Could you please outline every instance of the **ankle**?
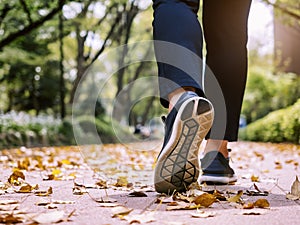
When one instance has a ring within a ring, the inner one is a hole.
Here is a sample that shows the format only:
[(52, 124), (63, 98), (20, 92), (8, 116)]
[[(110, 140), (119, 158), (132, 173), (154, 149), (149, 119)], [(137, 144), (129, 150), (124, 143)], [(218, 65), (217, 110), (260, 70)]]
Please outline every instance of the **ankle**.
[(208, 139), (206, 143), (206, 145), (204, 149), (204, 154), (205, 154), (212, 151), (218, 151), (223, 154), (224, 157), (227, 158), (229, 157), (228, 149), (227, 147), (228, 141), (226, 140), (222, 140)]
[(169, 109), (168, 107), (169, 112), (170, 112), (181, 96), (183, 94), (188, 91), (191, 91), (196, 92), (196, 89), (193, 87), (183, 87), (179, 88), (175, 90), (168, 95), (169, 103)]

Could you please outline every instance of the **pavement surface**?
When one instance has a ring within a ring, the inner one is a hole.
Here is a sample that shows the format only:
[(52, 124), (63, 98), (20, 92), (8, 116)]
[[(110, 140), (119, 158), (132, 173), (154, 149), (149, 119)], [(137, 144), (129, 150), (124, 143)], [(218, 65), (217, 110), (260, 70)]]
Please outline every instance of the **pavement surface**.
[[(217, 200), (208, 207), (200, 207), (196, 209), (194, 204), (170, 197), (160, 195), (154, 191), (152, 182), (154, 160), (160, 148), (160, 142), (144, 142), (139, 144), (69, 147), (20, 148), (0, 151), (0, 223), (33, 224), (61, 224), (65, 225), (86, 224), (133, 224), (137, 223), (146, 224), (231, 224), (275, 224), (300, 224), (300, 200), (288, 199), (287, 194), (291, 193), (291, 186), (299, 175), (300, 151), (300, 145), (244, 142), (231, 143), (231, 164), (239, 179), (234, 185), (216, 186), (203, 185), (189, 193), (220, 192), (223, 200)], [(260, 198), (269, 203), (261, 208), (257, 206), (246, 208)]]

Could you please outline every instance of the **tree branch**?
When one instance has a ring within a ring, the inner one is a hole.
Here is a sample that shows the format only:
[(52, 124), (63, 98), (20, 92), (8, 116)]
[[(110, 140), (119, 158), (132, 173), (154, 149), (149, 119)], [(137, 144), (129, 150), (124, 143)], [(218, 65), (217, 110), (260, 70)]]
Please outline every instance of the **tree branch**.
[(1, 26), (2, 22), (7, 14), (12, 8), (13, 10), (13, 7), (9, 6), (10, 5), (6, 3), (2, 10), (1, 11), (0, 20), (0, 24)]
[(0, 41), (0, 50), (5, 46), (9, 44), (15, 40), (19, 37), (25, 35), (29, 33), (33, 30), (39, 27), (45, 23), (47, 21), (53, 18), (62, 8), (66, 1), (67, 0), (58, 0), (58, 6), (51, 11), (45, 16), (36, 21), (33, 22), (27, 26), (23, 28), (23, 29), (9, 35), (7, 37)]
[(295, 19), (300, 21), (300, 15), (297, 14), (291, 11), (277, 3), (273, 3), (269, 1), (271, 0), (261, 0), (264, 2), (268, 4), (269, 5), (273, 6), (274, 8), (279, 9), (279, 10), (287, 15), (288, 15)]
[(33, 22), (31, 16), (31, 14), (27, 6), (25, 1), (23, 0), (19, 0), (23, 8), (23, 9), (25, 12), (27, 16), (27, 18), (30, 24)]

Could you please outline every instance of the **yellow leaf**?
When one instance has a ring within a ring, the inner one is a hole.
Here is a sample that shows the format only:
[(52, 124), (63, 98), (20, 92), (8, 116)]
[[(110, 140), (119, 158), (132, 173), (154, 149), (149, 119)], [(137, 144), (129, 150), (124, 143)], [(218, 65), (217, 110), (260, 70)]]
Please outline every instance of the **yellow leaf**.
[(252, 175), (251, 177), (251, 181), (254, 182), (259, 182), (259, 176)]
[(30, 165), (30, 161), (28, 157), (27, 157), (23, 159), (18, 161), (17, 164), (18, 162), (18, 169), (28, 170), (28, 168)]
[(114, 185), (117, 187), (125, 187), (129, 184), (128, 183), (127, 177), (123, 176), (121, 176), (117, 179), (117, 183)]
[(241, 190), (239, 190), (237, 194), (237, 195), (234, 196), (227, 199), (228, 202), (231, 202), (236, 203), (241, 202), (241, 199), (240, 199), (243, 194), (243, 191)]
[(61, 163), (66, 165), (70, 165), (71, 163), (69, 160), (65, 159), (60, 161), (62, 162)]
[(61, 174), (61, 170), (59, 169), (54, 169), (53, 168), (52, 173), (54, 176), (57, 175)]

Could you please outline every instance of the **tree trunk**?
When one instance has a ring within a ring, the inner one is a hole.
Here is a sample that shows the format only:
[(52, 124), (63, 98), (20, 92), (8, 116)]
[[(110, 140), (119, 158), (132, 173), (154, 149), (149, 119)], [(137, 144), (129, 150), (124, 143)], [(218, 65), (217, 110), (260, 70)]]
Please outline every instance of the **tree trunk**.
[(60, 75), (60, 111), (61, 119), (64, 119), (65, 117), (66, 112), (65, 105), (65, 87), (64, 72), (63, 61), (64, 61), (63, 42), (63, 16), (61, 11), (59, 14), (59, 27), (58, 25), (59, 31), (59, 43), (60, 59), (59, 63)]

